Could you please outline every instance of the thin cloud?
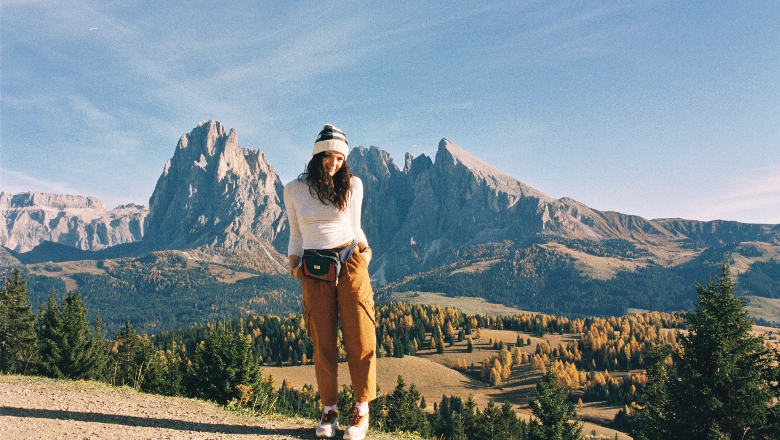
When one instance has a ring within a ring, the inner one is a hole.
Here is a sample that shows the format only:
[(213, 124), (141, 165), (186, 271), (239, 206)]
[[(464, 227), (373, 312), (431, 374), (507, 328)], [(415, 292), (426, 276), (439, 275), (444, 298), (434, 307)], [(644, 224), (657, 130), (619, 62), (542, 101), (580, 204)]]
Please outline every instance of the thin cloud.
[(780, 167), (773, 167), (757, 171), (754, 175), (759, 177), (751, 179), (742, 179), (733, 184), (733, 190), (721, 196), (713, 197), (704, 200), (701, 215), (706, 218), (727, 218), (746, 213), (757, 213), (750, 217), (757, 217), (759, 222), (780, 223), (780, 218), (776, 217), (780, 209)]
[(0, 169), (0, 192), (5, 192), (15, 194), (24, 192), (35, 191), (64, 194), (81, 194), (73, 189), (66, 182), (51, 181), (29, 176), (21, 172), (5, 169)]

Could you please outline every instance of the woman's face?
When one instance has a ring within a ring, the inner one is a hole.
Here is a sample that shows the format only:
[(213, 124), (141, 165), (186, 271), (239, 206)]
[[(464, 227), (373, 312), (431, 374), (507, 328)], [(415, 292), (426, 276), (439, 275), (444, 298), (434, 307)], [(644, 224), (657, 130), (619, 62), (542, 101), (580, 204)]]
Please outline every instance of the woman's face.
[(330, 150), (325, 152), (323, 159), (323, 167), (326, 173), (328, 173), (331, 177), (335, 175), (343, 165), (345, 158), (343, 154), (335, 151)]

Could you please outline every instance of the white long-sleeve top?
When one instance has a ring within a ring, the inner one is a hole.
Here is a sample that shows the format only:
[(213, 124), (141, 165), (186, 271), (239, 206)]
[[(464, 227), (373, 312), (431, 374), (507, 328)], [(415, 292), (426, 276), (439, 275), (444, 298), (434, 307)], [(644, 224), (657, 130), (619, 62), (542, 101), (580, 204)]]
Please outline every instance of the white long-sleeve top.
[(322, 203), (317, 197), (312, 195), (306, 182), (298, 179), (289, 182), (284, 189), (284, 201), (288, 216), (290, 228), (290, 237), (288, 247), (288, 256), (293, 255), (302, 256), (304, 249), (330, 249), (348, 243), (354, 239), (356, 243), (367, 241), (361, 226), (361, 213), (363, 194), (363, 183), (357, 176), (352, 176), (350, 181), (352, 188), (351, 194), (348, 200), (346, 211), (340, 211), (335, 205)]

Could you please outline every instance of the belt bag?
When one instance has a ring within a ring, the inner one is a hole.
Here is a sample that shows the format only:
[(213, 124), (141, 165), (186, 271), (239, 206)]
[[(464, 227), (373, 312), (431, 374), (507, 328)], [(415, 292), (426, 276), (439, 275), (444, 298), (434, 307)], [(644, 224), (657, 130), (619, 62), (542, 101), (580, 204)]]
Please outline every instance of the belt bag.
[(354, 242), (339, 251), (327, 250), (314, 250), (310, 249), (304, 250), (302, 261), (303, 274), (307, 277), (323, 281), (335, 282), (337, 283), (340, 272), (342, 266), (352, 254), (357, 245)]

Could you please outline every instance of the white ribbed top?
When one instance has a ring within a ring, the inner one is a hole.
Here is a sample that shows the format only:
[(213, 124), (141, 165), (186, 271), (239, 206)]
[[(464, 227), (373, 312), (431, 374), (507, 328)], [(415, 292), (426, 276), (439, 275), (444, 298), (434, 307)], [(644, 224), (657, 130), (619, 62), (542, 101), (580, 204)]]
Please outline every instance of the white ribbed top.
[(361, 213), (363, 194), (363, 183), (357, 176), (352, 176), (351, 181), (352, 191), (348, 201), (346, 212), (338, 210), (334, 205), (322, 203), (317, 197), (312, 195), (306, 182), (296, 179), (287, 184), (284, 189), (284, 201), (288, 216), (290, 228), (290, 236), (288, 248), (288, 256), (293, 255), (302, 256), (304, 249), (330, 249), (347, 243), (354, 239), (356, 243), (367, 241), (361, 226)]

